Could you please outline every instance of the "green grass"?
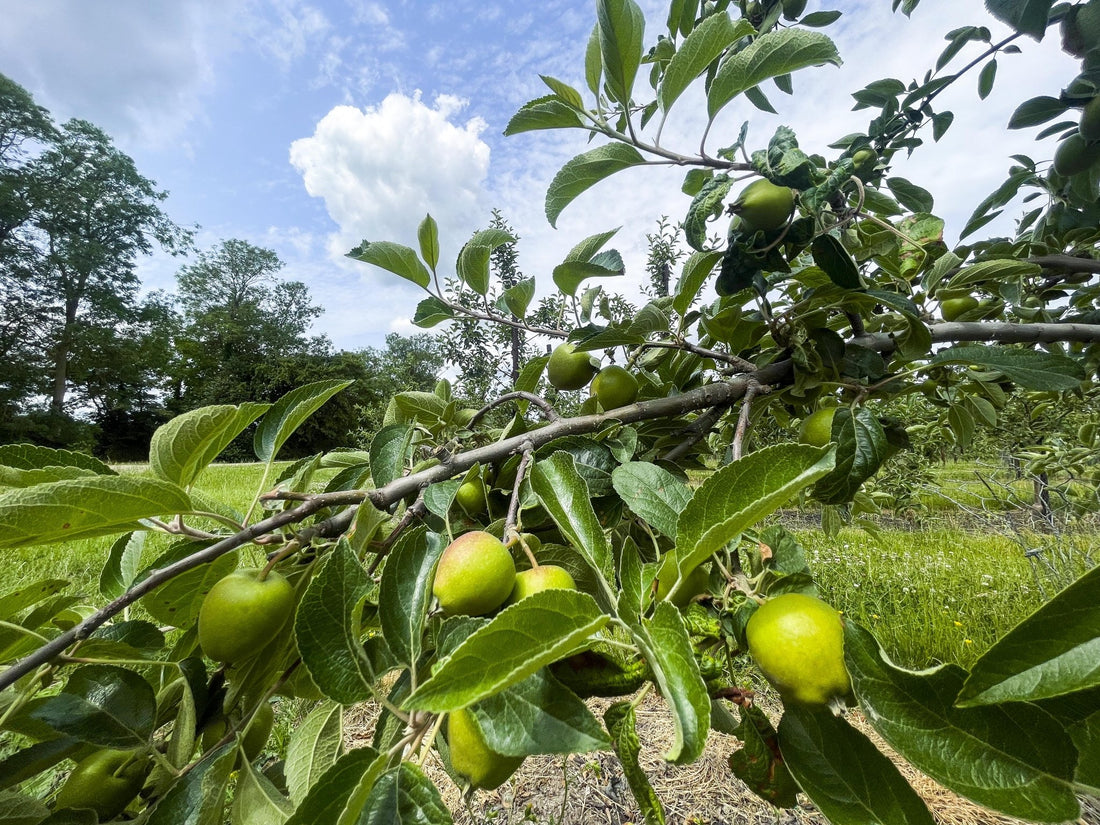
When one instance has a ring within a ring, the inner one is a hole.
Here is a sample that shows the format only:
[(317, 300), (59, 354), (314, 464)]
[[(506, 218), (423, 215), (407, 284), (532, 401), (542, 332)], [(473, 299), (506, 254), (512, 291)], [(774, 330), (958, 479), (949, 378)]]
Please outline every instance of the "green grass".
[[(950, 527), (913, 531), (884, 529), (878, 536), (849, 529), (833, 540), (816, 530), (799, 530), (823, 596), (873, 632), (898, 664), (919, 668), (946, 661), (968, 666), (997, 639), (1100, 557), (1100, 537), (1096, 535), (1013, 537), (987, 532), (968, 532)], [(0, 571), (0, 593), (45, 578), (65, 578), (82, 588), (89, 604), (102, 603), (97, 583), (112, 542), (107, 537), (65, 544), (25, 548), (10, 552)], [(263, 465), (213, 465), (201, 475), (196, 491), (245, 511), (260, 485)], [(970, 485), (965, 467), (937, 468), (937, 477), (955, 498)], [(174, 540), (168, 536), (154, 535), (147, 546), (143, 563), (150, 563)], [(1024, 548), (1044, 548), (1039, 558), (1025, 559)], [(123, 472), (145, 472), (143, 464), (118, 468)], [(257, 550), (255, 564), (263, 557)]]
[[(998, 638), (1041, 605), (1061, 584), (1051, 580), (1051, 572), (1026, 558), (1020, 545), (1005, 536), (956, 530), (884, 531), (877, 537), (857, 530), (846, 530), (832, 540), (819, 531), (799, 531), (822, 596), (853, 619), (873, 632), (884, 649), (898, 664), (919, 668), (950, 661), (967, 667)], [(1085, 553), (1063, 561), (1074, 569), (1062, 571), (1066, 581), (1085, 570)], [(1095, 552), (1100, 542), (1095, 536), (1085, 542)]]

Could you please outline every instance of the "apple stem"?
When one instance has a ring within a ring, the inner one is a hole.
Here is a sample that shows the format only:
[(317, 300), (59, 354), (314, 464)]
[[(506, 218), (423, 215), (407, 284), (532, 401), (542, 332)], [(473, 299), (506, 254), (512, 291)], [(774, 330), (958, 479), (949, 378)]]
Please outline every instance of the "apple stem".
[(292, 540), (287, 543), (285, 547), (270, 557), (267, 563), (257, 576), (257, 581), (263, 582), (267, 576), (278, 562), (300, 549), (300, 543), (296, 540)]
[[(521, 495), (521, 488), (529, 465), (533, 457), (534, 445), (526, 440), (521, 446), (522, 454), (521, 461), (517, 468), (515, 481), (506, 517), (503, 536), (504, 535), (507, 542), (511, 535), (518, 532), (516, 527), (518, 520)], [(525, 543), (520, 539), (521, 545), (530, 558), (534, 559)], [(537, 562), (533, 562), (537, 567)]]
[(521, 548), (528, 558), (533, 570), (541, 566), (525, 540), (522, 536), (522, 534), (517, 534), (517, 539)]

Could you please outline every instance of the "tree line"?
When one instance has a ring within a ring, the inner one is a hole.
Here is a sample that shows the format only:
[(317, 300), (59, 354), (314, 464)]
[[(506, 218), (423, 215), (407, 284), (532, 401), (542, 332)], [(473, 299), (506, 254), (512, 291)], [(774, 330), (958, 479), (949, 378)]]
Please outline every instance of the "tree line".
[[(425, 334), (406, 337), (389, 335), (384, 347), (339, 351), (326, 336), (310, 330), (322, 313), (304, 282), (280, 278), (284, 263), (275, 252), (240, 239), (224, 240), (208, 250), (195, 250), (195, 230), (172, 221), (165, 209), (166, 196), (98, 126), (78, 118), (59, 123), (20, 85), (0, 74), (0, 443), (29, 442), (46, 446), (85, 449), (113, 459), (145, 460), (152, 431), (170, 417), (200, 406), (277, 398), (299, 384), (330, 378), (356, 380), (288, 449), (303, 455), (356, 441), (382, 424), (387, 399), (400, 389), (431, 389), (444, 367), (444, 342)], [(158, 250), (190, 259), (178, 269), (176, 293), (142, 292), (137, 270), (140, 258)]]

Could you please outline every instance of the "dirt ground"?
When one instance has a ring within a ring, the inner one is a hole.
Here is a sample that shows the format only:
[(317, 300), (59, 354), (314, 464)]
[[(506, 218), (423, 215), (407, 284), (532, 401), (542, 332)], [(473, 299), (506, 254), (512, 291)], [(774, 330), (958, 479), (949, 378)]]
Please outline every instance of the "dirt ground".
[[(425, 768), (443, 793), (446, 804), (454, 812), (456, 825), (516, 825), (530, 822), (539, 825), (629, 825), (641, 822), (641, 815), (613, 754), (605, 752), (562, 756), (529, 757), (509, 782), (492, 792), (479, 791), (466, 804), (437, 759), (429, 761)], [(828, 825), (827, 819), (803, 796), (797, 809), (777, 810), (754, 795), (729, 771), (728, 755), (740, 746), (736, 738), (711, 731), (703, 756), (692, 765), (674, 766), (660, 758), (671, 742), (673, 726), (661, 696), (650, 693), (638, 709), (637, 726), (642, 748), (641, 763), (664, 805), (668, 825)], [(898, 764), (908, 781), (927, 803), (938, 825), (1015, 825), (1021, 821), (985, 810), (953, 794), (900, 760), (869, 727), (857, 711), (847, 718)], [(369, 710), (361, 706), (346, 719), (351, 747), (367, 743), (355, 741), (357, 732), (368, 741), (372, 724)], [(1084, 813), (1078, 825), (1100, 825), (1100, 800), (1083, 800)], [(593, 711), (600, 717), (608, 703), (592, 700)]]

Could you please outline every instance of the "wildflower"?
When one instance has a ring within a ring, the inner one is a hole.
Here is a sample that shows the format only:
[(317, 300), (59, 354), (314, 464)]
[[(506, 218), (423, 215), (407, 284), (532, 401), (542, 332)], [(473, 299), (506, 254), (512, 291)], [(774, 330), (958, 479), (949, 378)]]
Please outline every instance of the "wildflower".
[(955, 627), (959, 628), (964, 627), (962, 623), (956, 620), (953, 623)]

